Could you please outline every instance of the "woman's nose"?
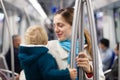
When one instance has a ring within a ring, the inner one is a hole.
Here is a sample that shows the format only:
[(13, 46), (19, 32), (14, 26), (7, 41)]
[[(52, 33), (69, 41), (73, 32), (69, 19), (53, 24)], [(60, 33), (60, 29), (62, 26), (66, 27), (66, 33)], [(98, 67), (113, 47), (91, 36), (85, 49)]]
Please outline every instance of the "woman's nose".
[(56, 26), (54, 29), (57, 34), (59, 32), (59, 28)]

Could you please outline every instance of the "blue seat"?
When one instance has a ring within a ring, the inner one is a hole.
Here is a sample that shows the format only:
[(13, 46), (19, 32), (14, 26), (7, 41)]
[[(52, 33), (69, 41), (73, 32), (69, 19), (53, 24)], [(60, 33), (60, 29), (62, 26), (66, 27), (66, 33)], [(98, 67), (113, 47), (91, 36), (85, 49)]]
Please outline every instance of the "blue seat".
[(116, 56), (114, 52), (112, 52), (112, 57), (111, 62), (109, 68), (110, 69), (111, 69), (115, 59), (115, 55)]

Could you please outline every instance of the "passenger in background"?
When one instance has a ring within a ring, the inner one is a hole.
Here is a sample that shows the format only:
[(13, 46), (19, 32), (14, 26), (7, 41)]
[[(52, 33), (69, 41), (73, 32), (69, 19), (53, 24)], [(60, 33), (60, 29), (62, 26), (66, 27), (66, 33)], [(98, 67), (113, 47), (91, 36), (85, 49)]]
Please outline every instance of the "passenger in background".
[[(106, 80), (118, 80), (118, 57), (117, 58), (116, 60), (115, 60), (111, 70), (109, 73), (105, 74), (106, 78)], [(115, 52), (117, 56), (119, 55), (119, 45), (118, 43), (115, 49)]]
[(115, 58), (115, 54), (109, 46), (109, 40), (104, 38), (100, 40), (99, 45), (100, 50), (101, 54), (102, 61), (103, 65), (103, 71), (105, 71), (111, 68), (111, 67), (113, 63)]
[[(14, 66), (15, 64), (14, 68), (15, 66), (15, 71), (16, 73), (20, 73), (21, 69), (20, 64), (18, 57), (19, 50), (19, 46), (21, 42), (21, 37), (18, 35), (13, 35), (12, 38), (13, 42), (14, 56)], [(10, 48), (5, 56), (8, 66), (9, 70), (13, 70), (11, 68), (11, 51)]]
[(48, 38), (48, 40), (54, 40), (55, 39), (55, 35), (53, 27), (52, 22), (50, 19), (46, 19), (44, 22), (45, 27), (47, 32)]
[[(59, 67), (59, 69), (66, 69), (64, 68), (68, 67), (70, 58), (69, 53), (70, 53), (71, 45), (71, 40), (72, 28), (73, 18), (74, 12), (74, 8), (63, 8), (65, 9), (61, 9), (55, 13), (53, 20), (53, 22), (54, 30), (57, 36), (58, 40), (53, 40), (49, 41), (47, 46), (48, 46), (49, 49), (51, 54), (53, 55), (56, 60)], [(84, 80), (93, 80), (93, 76), (92, 61), (88, 58), (91, 57), (92, 59), (92, 56), (91, 56), (93, 52), (90, 51), (92, 50), (90, 50), (92, 45), (90, 44), (89, 43), (91, 39), (89, 39), (88, 39), (88, 35), (86, 36), (85, 34), (85, 36), (87, 39), (87, 43), (88, 47), (86, 48), (85, 49), (86, 52), (80, 52), (76, 54), (79, 56), (84, 56), (82, 57), (76, 57), (76, 61), (77, 67), (82, 67), (82, 68), (84, 72), (85, 73), (83, 77), (84, 77)], [(102, 68), (102, 63), (100, 56), (101, 55), (97, 55), (99, 56), (99, 75), (100, 73), (99, 78), (99, 80), (103, 80), (105, 79), (101, 66)], [(90, 35), (89, 37), (90, 38)]]
[(77, 74), (77, 73), (76, 69), (72, 69), (68, 68), (60, 70), (58, 70), (58, 67), (56, 61), (51, 54), (48, 53), (49, 50), (48, 49), (46, 46), (48, 42), (48, 37), (46, 31), (42, 28), (44, 27), (38, 26), (32, 26), (28, 28), (25, 34), (25, 36), (24, 40), (25, 40), (24, 44), (21, 44), (20, 47), (20, 52), (19, 57), (21, 65), (21, 66), (24, 70), (26, 78), (26, 80), (74, 80), (76, 78)]

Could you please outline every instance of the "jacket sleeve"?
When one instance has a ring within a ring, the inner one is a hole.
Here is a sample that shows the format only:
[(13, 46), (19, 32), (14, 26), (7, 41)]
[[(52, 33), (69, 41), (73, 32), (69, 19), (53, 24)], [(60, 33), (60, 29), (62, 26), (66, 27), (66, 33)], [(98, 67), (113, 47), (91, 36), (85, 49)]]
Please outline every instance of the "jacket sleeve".
[[(103, 68), (102, 64), (102, 60), (101, 59), (99, 49), (98, 51), (98, 55), (99, 67), (98, 65), (99, 71), (99, 80), (105, 80), (105, 78), (102, 68)], [(86, 80), (93, 80), (93, 77), (90, 78), (89, 79), (85, 73)], [(91, 61), (90, 64), (92, 67), (93, 70), (93, 66)]]
[[(67, 68), (63, 70), (59, 70), (57, 64), (55, 60), (52, 56), (53, 55), (48, 55), (44, 57), (43, 57), (42, 61), (43, 59), (45, 60), (41, 62), (41, 61), (39, 62), (40, 72), (42, 72), (42, 73), (44, 80), (71, 80), (70, 77), (69, 70)], [(41, 64), (42, 62), (42, 66)]]
[(47, 80), (71, 80), (69, 76), (69, 74), (68, 69), (62, 70), (52, 69), (48, 71), (45, 71), (43, 74), (44, 79)]

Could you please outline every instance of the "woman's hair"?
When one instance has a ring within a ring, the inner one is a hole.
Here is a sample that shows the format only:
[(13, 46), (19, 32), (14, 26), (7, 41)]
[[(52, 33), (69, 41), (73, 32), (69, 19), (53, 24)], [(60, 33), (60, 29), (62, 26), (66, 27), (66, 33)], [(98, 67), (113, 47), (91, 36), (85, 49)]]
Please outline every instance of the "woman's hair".
[(64, 8), (62, 9), (61, 9), (55, 13), (55, 15), (59, 14), (63, 17), (65, 21), (71, 25), (72, 25), (73, 19), (74, 8)]
[(36, 25), (34, 26), (32, 26), (28, 28), (25, 34), (25, 38), (24, 38), (26, 46), (27, 45), (46, 45), (48, 41), (48, 37), (46, 32), (44, 28), (40, 26)]
[(85, 42), (86, 45), (87, 43), (87, 47), (86, 48), (91, 57), (92, 57), (92, 46), (91, 41), (91, 37), (87, 29), (84, 29)]
[(119, 50), (119, 43), (117, 43), (117, 50)]

